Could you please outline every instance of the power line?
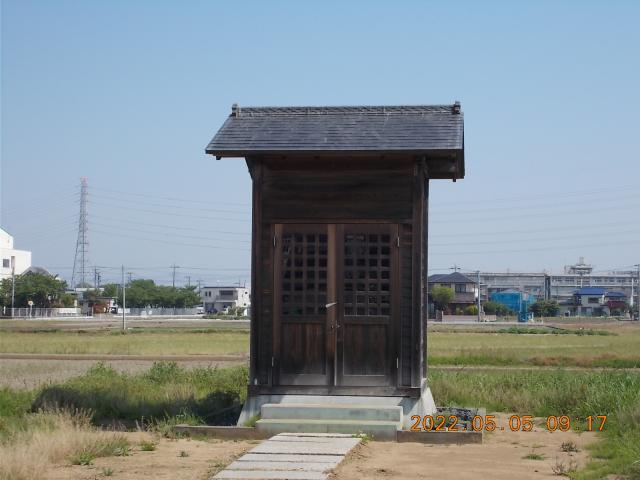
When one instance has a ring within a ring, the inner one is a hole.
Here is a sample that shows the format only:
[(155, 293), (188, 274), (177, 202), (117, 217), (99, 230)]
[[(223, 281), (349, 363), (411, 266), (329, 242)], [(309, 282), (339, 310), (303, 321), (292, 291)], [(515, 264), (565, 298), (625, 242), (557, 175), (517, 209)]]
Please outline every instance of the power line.
[[(459, 212), (464, 213), (468, 213), (505, 210), (507, 211), (520, 210), (535, 210), (562, 207), (566, 205), (580, 205), (585, 206), (585, 200), (563, 201), (560, 206), (557, 200), (549, 202), (544, 202), (531, 205), (519, 205), (514, 207), (512, 199), (508, 205), (503, 205), (489, 207), (479, 208), (450, 209), (448, 204), (443, 206), (432, 205), (433, 211), (448, 214)], [(616, 207), (620, 201), (640, 198), (640, 194), (634, 193), (633, 194), (623, 195), (597, 201), (599, 205), (609, 203), (613, 203)]]
[(206, 201), (190, 199), (175, 197), (171, 197), (148, 194), (137, 193), (111, 189), (106, 188), (102, 187), (93, 187), (93, 190), (98, 190), (125, 195), (140, 197), (153, 198), (188, 203), (192, 203), (205, 204), (209, 205), (213, 202), (224, 205), (243, 206), (252, 206), (248, 203), (228, 202), (216, 200), (206, 200)]
[(221, 250), (244, 251), (250, 251), (250, 249), (243, 249), (220, 246), (214, 245), (192, 244), (193, 243), (176, 242), (154, 238), (142, 237), (130, 235), (119, 233), (110, 232), (106, 232), (99, 230), (93, 230), (91, 232), (110, 236), (121, 237), (153, 242), (175, 245), (195, 247), (209, 249)]
[[(164, 208), (182, 209), (213, 212), (218, 213), (245, 214), (250, 213), (250, 210), (245, 210), (241, 211), (235, 210), (224, 210), (209, 208), (180, 205), (173, 205), (135, 200), (135, 205), (141, 205), (156, 206)], [(115, 201), (124, 203), (131, 204), (132, 200), (124, 198), (113, 197), (101, 195), (92, 195), (91, 198), (105, 199), (109, 201)]]
[[(140, 208), (128, 205), (126, 206), (92, 202), (89, 202), (96, 205), (109, 207), (113, 208), (131, 210), (145, 213), (149, 213), (168, 216), (188, 217), (216, 221), (245, 222), (249, 222), (250, 218), (243, 219), (237, 218), (210, 217), (208, 216), (188, 214), (186, 213), (172, 212), (153, 210)], [(247, 212), (247, 217), (251, 217), (250, 216)]]
[[(473, 237), (482, 236), (493, 236), (497, 235), (501, 236), (515, 234), (524, 234), (544, 232), (548, 232), (550, 230), (549, 226), (544, 228), (517, 230), (508, 230), (485, 232), (473, 232)], [(586, 230), (590, 232), (594, 229), (592, 224), (585, 225), (581, 225), (558, 227), (553, 226), (553, 231), (563, 231)], [(459, 238), (461, 233), (452, 233), (450, 234), (441, 234), (429, 235), (429, 238), (450, 238), (452, 237)], [(625, 222), (612, 222), (610, 223), (598, 223), (598, 228), (607, 227), (618, 227), (627, 223)]]
[(96, 218), (104, 220), (111, 221), (118, 223), (122, 222), (131, 224), (161, 228), (166, 230), (167, 228), (186, 230), (201, 232), (207, 232), (226, 235), (246, 236), (250, 236), (251, 232), (248, 228), (246, 232), (237, 232), (212, 229), (204, 229), (200, 227), (194, 227), (171, 225), (166, 223), (162, 224), (144, 222), (140, 222), (136, 220), (116, 219), (115, 218), (92, 214), (92, 218)]
[[(479, 242), (472, 238), (470, 238), (468, 242), (450, 242), (438, 244), (439, 243), (430, 243), (429, 247), (450, 246), (463, 246), (472, 244), (475, 245), (503, 243), (504, 244), (527, 242), (553, 241), (562, 240), (566, 240), (578, 238), (584, 238), (584, 233), (579, 235), (555, 236), (551, 237), (531, 238), (515, 240), (499, 240), (483, 241)], [(588, 237), (607, 237), (612, 235), (639, 234), (640, 230), (637, 229), (618, 232), (610, 232), (590, 233)]]
[(468, 255), (477, 254), (481, 255), (488, 254), (515, 253), (557, 250), (575, 250), (583, 248), (598, 247), (605, 247), (613, 245), (617, 245), (638, 244), (637, 239), (632, 241), (610, 242), (606, 244), (601, 243), (563, 246), (559, 246), (555, 245), (537, 248), (517, 249), (511, 250), (503, 250), (505, 249), (490, 251), (455, 251), (439, 253), (434, 254), (433, 252), (429, 252), (429, 255), (439, 256), (462, 255)]
[[(480, 216), (475, 214), (468, 218), (460, 218), (460, 216), (456, 216), (447, 220), (429, 219), (429, 223), (455, 223), (466, 222), (489, 221), (511, 220), (516, 219), (525, 218), (566, 216), (567, 215), (591, 215), (596, 212), (606, 212), (610, 211), (610, 207), (604, 208), (585, 208), (563, 211), (557, 211), (562, 207), (557, 207), (552, 210), (538, 213), (515, 213), (512, 215), (503, 215), (491, 217)], [(639, 206), (626, 204), (626, 205), (616, 207), (616, 210), (637, 210)]]
[[(203, 236), (191, 235), (185, 235), (177, 233), (169, 232), (156, 232), (142, 229), (127, 227), (125, 231), (131, 231), (150, 234), (155, 235), (162, 235), (170, 237), (176, 237), (196, 239), (215, 241), (223, 242), (244, 243), (250, 244), (251, 242), (248, 240), (226, 239), (207, 237)], [(91, 225), (100, 227), (109, 228), (117, 228), (116, 226), (110, 225), (101, 224), (101, 223), (90, 222)]]
[(625, 185), (621, 186), (615, 186), (598, 189), (592, 189), (576, 190), (572, 192), (563, 191), (557, 192), (552, 192), (530, 195), (523, 195), (477, 199), (465, 201), (448, 201), (446, 205), (475, 205), (483, 203), (490, 203), (504, 201), (525, 201), (529, 199), (542, 198), (547, 198), (551, 197), (556, 198), (565, 198), (585, 196), (605, 194), (611, 192), (618, 192), (628, 190), (637, 191), (637, 186), (633, 185)]

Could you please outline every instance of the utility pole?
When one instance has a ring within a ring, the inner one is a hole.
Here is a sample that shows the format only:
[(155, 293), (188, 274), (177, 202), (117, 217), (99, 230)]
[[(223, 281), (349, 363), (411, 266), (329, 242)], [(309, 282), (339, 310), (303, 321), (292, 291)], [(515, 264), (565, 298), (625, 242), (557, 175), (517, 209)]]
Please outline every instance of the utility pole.
[(15, 293), (15, 263), (13, 263), (12, 268), (12, 284), (11, 305), (11, 316), (13, 319), (14, 315)]
[(481, 297), (480, 299), (481, 292), (480, 275), (480, 271), (478, 270), (476, 271), (477, 277), (477, 318), (478, 322), (481, 322)]
[(122, 279), (121, 277), (122, 285), (122, 293), (123, 297), (122, 306), (122, 331), (124, 332), (126, 329), (126, 291), (125, 276), (124, 265), (122, 265)]
[(127, 271), (128, 279), (128, 283), (131, 284), (132, 280), (132, 273), (134, 272), (129, 271), (128, 273)]
[(187, 286), (190, 287), (191, 285), (190, 280), (191, 276), (190, 275), (186, 277), (187, 279)]
[[(635, 305), (638, 310), (638, 320), (640, 320), (640, 263), (633, 265), (636, 267), (637, 271), (637, 281), (636, 286), (637, 302), (636, 300)], [(633, 291), (633, 278), (631, 282), (632, 286), (631, 297), (631, 302), (630, 302), (632, 307), (634, 306), (633, 299), (634, 292)]]
[(175, 281), (176, 273), (176, 269), (180, 267), (175, 264), (174, 264), (170, 267), (173, 269), (172, 278), (172, 287), (175, 288)]

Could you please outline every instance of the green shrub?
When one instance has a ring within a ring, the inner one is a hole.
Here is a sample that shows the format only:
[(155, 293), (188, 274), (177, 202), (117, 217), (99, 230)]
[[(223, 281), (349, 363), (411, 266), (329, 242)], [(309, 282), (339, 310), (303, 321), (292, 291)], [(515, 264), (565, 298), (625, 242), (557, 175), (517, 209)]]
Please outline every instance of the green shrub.
[(241, 404), (245, 401), (248, 372), (245, 366), (221, 369), (213, 368), (198, 368), (186, 370), (174, 362), (156, 362), (149, 371), (134, 375), (120, 372), (101, 363), (97, 364), (81, 376), (70, 379), (61, 384), (44, 387), (33, 402), (33, 409), (80, 409), (92, 411), (94, 422), (113, 420), (152, 422), (183, 414), (190, 415), (211, 423), (227, 424), (237, 417)]

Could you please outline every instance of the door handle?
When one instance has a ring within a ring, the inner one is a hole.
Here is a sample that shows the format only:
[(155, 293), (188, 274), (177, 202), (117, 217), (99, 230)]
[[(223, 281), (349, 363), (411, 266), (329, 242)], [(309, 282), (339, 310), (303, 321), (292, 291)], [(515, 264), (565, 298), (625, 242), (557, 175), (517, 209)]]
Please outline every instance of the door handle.
[(326, 307), (327, 309), (334, 306), (338, 304), (338, 302), (331, 302), (333, 303), (329, 303), (325, 305), (325, 309)]

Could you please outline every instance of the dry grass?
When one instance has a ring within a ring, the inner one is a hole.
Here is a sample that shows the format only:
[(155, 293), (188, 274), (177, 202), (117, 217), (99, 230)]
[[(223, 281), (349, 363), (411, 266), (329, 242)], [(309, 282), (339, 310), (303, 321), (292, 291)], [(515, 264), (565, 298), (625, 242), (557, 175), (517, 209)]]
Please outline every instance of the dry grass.
[(46, 473), (52, 465), (64, 463), (87, 464), (99, 457), (125, 455), (129, 452), (129, 444), (125, 436), (119, 433), (99, 430), (90, 425), (90, 416), (80, 413), (59, 412), (39, 413), (29, 416), (26, 423), (9, 435), (0, 446), (0, 480), (40, 480), (46, 477)]
[(145, 355), (196, 354), (246, 354), (249, 348), (249, 338), (248, 331), (239, 331), (204, 329), (191, 331), (169, 330), (136, 331), (126, 334), (106, 331), (90, 332), (55, 331), (51, 332), (24, 332), (2, 331), (0, 335), (0, 353), (69, 354)]

